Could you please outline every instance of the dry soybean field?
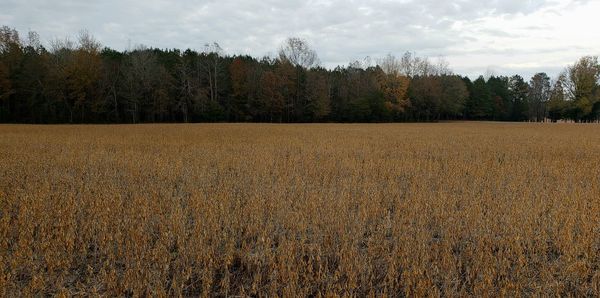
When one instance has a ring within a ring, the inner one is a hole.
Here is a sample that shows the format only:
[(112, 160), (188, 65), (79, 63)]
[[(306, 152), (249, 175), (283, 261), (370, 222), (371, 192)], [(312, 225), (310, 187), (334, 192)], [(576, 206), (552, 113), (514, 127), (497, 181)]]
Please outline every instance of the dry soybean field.
[(600, 125), (588, 124), (441, 123), (437, 124), (333, 124), (299, 125), (233, 124), (74, 126), (46, 126), (0, 125), (0, 296), (80, 295), (123, 296), (467, 296), (600, 296)]

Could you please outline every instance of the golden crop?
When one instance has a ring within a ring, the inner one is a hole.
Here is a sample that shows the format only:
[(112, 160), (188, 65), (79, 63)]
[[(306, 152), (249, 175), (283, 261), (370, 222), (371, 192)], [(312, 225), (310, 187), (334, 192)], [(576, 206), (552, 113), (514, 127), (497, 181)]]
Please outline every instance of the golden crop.
[(155, 296), (365, 296), (370, 295), (405, 296), (600, 296), (600, 126), (569, 124), (450, 123), (446, 124), (300, 125), (221, 124), (209, 125), (72, 126), (0, 126), (0, 296), (60, 295)]

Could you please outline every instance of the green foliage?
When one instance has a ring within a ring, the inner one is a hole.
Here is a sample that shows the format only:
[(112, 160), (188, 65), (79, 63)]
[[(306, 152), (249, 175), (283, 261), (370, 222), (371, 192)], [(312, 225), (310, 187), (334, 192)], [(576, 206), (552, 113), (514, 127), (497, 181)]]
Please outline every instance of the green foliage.
[(482, 75), (476, 80), (474, 81), (472, 86), (471, 95), (467, 104), (468, 114), (469, 118), (478, 120), (487, 119), (491, 117), (493, 113), (493, 109), (492, 98), (491, 93), (487, 84)]
[(522, 121), (527, 120), (528, 116), (528, 107), (527, 103), (528, 99), (529, 86), (520, 75), (516, 75), (511, 77), (509, 81), (509, 89), (511, 98), (512, 108), (511, 116), (511, 120), (516, 121)]
[(495, 120), (512, 120), (511, 117), (512, 104), (511, 99), (509, 87), (509, 79), (506, 77), (500, 77), (492, 76), (487, 82), (490, 93), (492, 104), (492, 118)]

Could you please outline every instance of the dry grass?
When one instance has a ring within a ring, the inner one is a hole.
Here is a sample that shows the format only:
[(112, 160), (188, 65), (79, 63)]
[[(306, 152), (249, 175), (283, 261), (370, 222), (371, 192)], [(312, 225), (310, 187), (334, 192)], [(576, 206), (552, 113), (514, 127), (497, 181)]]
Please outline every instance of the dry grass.
[(457, 123), (449, 124), (353, 125), (161, 125), (123, 126), (0, 126), (0, 296), (40, 295), (101, 295), (306, 296), (310, 295), (475, 296), (555, 295), (600, 296), (600, 125)]

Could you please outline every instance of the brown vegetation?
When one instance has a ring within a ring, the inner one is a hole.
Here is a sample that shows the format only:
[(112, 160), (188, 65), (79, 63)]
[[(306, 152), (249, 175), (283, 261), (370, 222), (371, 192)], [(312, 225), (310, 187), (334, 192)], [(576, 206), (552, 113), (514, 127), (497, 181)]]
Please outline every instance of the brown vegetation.
[(0, 296), (41, 295), (187, 295), (316, 296), (346, 295), (433, 296), (600, 295), (600, 127), (595, 125), (541, 124), (454, 123), (448, 124), (354, 125), (234, 125), (50, 126), (0, 126)]

